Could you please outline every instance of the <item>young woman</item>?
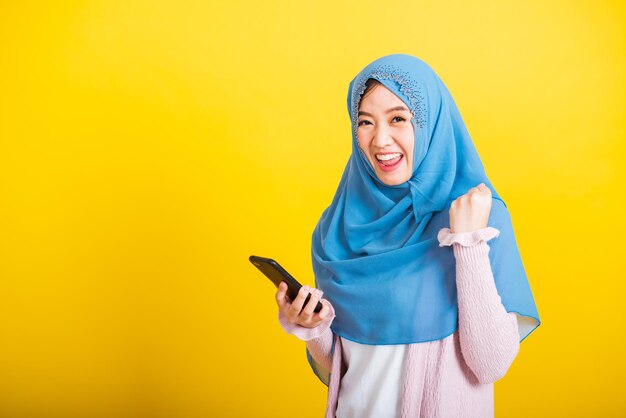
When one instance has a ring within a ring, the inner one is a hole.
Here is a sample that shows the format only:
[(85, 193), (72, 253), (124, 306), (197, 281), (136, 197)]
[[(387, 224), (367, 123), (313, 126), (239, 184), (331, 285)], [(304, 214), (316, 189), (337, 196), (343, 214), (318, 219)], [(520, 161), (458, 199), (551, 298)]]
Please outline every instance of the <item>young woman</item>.
[[(352, 151), (331, 205), (322, 214), (313, 234), (312, 255), (316, 289), (304, 285), (295, 301), (288, 301), (285, 282), (279, 286), (276, 296), (282, 328), (306, 342), (307, 359), (316, 375), (328, 386), (327, 417), (349, 418), (422, 417), (492, 417), (494, 413), (493, 383), (504, 376), (518, 352), (520, 342), (541, 323), (520, 256), (507, 207), (490, 182), (458, 110), (446, 86), (428, 65), (412, 55), (394, 54), (377, 59), (365, 67), (350, 83), (347, 102), (352, 124)], [(319, 313), (312, 311), (320, 299), (324, 307)], [(310, 301), (304, 306), (304, 299), (311, 292)]]

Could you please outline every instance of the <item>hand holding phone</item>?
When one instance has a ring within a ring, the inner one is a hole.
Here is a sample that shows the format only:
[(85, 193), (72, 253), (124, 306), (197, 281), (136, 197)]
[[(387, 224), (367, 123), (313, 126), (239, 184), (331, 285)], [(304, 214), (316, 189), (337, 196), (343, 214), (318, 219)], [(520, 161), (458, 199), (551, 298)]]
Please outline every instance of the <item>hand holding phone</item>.
[(329, 314), (330, 310), (329, 302), (321, 299), (323, 292), (317, 289), (312, 289), (308, 286), (303, 286), (273, 259), (255, 256), (250, 256), (249, 260), (254, 265), (268, 278), (277, 286), (276, 301), (280, 310), (291, 323), (297, 324), (305, 327), (312, 328), (320, 324), (325, 317)]
[[(279, 286), (276, 295), (276, 300), (280, 311), (290, 323), (299, 325), (308, 328), (314, 328), (321, 324), (330, 312), (330, 303), (326, 300), (321, 300), (323, 293), (320, 289), (313, 289), (313, 293), (309, 293), (310, 289), (306, 286), (302, 287), (292, 303), (286, 295), (287, 287), (286, 283), (282, 282)], [(324, 305), (318, 313), (314, 313), (314, 307), (320, 304)]]
[[(274, 260), (270, 258), (255, 256), (253, 255), (249, 257), (249, 261), (254, 265), (268, 278), (273, 282), (277, 288), (283, 280), (288, 285), (287, 294), (291, 301), (294, 301), (298, 295), (302, 287), (300, 283), (279, 264)], [(315, 308), (316, 313), (322, 309), (322, 304), (318, 302)], [(310, 295), (309, 294), (306, 301), (308, 302)]]

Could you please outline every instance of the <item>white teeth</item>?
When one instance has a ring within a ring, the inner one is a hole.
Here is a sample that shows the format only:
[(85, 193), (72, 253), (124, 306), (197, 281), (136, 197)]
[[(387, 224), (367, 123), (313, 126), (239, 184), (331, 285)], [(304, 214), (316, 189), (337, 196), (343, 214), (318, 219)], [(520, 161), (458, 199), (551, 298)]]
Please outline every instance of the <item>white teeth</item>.
[(399, 153), (395, 153), (391, 154), (382, 154), (376, 155), (376, 158), (381, 161), (385, 161), (393, 159), (401, 156), (403, 154)]

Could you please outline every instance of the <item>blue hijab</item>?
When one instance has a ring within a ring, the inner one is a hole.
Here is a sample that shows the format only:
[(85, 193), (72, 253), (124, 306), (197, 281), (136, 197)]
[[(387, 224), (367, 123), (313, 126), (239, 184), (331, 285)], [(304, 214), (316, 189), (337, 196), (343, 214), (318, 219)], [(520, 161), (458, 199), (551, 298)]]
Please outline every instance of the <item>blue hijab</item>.
[[(347, 101), (352, 128), (352, 151), (331, 204), (322, 214), (312, 236), (312, 258), (316, 286), (332, 304), (337, 314), (330, 329), (338, 336), (363, 344), (378, 345), (419, 343), (445, 338), (456, 331), (458, 317), (455, 270), (456, 262), (451, 246), (438, 247), (437, 232), (449, 225), (449, 208), (454, 200), (483, 181), (492, 192), (493, 200), (488, 225), (499, 230), (501, 235), (489, 241), (489, 256), (497, 290), (507, 311), (528, 317), (532, 324), (520, 336), (522, 340), (541, 323), (516, 242), (508, 209), (488, 177), (455, 103), (444, 83), (425, 62), (408, 54), (394, 54), (382, 57), (370, 63), (350, 82)], [(379, 180), (367, 158), (357, 146), (358, 106), (368, 78), (376, 79), (403, 101), (411, 109), (415, 141), (412, 178), (396, 187), (386, 185)], [(326, 383), (328, 376), (306, 351), (307, 357), (316, 374)]]

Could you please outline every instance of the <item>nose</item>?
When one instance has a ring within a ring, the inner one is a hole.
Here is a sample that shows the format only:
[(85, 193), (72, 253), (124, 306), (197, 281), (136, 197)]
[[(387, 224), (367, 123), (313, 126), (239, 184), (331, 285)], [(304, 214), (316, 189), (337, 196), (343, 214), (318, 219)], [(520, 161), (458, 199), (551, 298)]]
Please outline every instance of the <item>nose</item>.
[(374, 133), (374, 136), (372, 141), (375, 146), (381, 148), (385, 148), (383, 147), (393, 144), (393, 139), (389, 131), (384, 125), (379, 125)]

